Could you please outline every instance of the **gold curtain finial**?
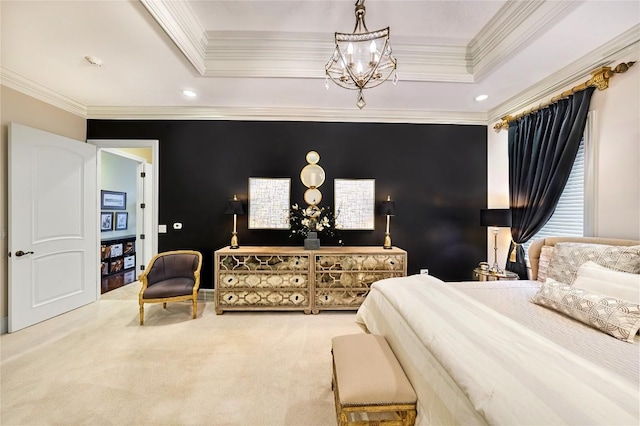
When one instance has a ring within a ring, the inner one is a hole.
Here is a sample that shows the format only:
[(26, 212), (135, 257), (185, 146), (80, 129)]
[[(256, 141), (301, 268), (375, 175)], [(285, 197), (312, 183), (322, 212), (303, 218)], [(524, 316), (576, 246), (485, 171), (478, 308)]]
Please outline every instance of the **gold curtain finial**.
[(566, 91), (554, 97), (548, 102), (542, 103), (537, 107), (532, 108), (514, 116), (508, 115), (502, 118), (500, 122), (496, 123), (493, 127), (496, 133), (503, 129), (507, 130), (510, 122), (517, 120), (527, 115), (544, 108), (570, 96), (575, 93), (582, 91), (590, 87), (595, 87), (599, 90), (604, 90), (608, 88), (609, 84), (609, 79), (616, 74), (625, 72), (635, 64), (635, 61), (624, 63), (620, 63), (614, 68), (603, 66), (591, 72), (592, 76), (589, 80)]
[(508, 130), (510, 120), (511, 121), (513, 121), (513, 117), (509, 115), (503, 117), (500, 122), (496, 123), (493, 128), (497, 133), (501, 130)]
[(635, 61), (630, 61), (632, 62), (622, 63), (618, 64), (614, 69), (614, 72), (617, 73), (624, 73), (636, 63)]

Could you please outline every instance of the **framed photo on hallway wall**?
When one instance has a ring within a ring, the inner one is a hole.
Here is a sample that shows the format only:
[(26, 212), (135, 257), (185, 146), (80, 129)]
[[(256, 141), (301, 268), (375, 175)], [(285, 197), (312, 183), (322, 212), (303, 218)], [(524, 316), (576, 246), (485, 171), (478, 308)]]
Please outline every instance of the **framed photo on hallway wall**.
[(111, 212), (101, 212), (100, 219), (100, 227), (101, 231), (109, 231), (113, 230), (113, 213)]
[(115, 230), (126, 230), (128, 227), (128, 212), (116, 212), (115, 215)]
[(126, 210), (126, 192), (111, 191), (105, 190), (101, 190), (101, 208), (103, 209)]

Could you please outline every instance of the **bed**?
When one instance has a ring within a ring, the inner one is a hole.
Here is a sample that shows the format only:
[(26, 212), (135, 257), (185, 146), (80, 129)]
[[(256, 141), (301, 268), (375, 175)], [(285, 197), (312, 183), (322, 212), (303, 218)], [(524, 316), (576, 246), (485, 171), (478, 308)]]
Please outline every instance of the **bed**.
[[(640, 255), (640, 241), (596, 238), (549, 238), (532, 243), (530, 249), (531, 279), (516, 281), (475, 281), (446, 283), (426, 274), (376, 281), (355, 317), (367, 332), (385, 336), (418, 395), (418, 425), (472, 425), (476, 424), (533, 425), (573, 424), (578, 425), (640, 425), (639, 380), (640, 341), (635, 331), (624, 340), (587, 325), (531, 300), (545, 284), (538, 280), (538, 271), (548, 266), (544, 255), (558, 255), (572, 243), (616, 246)], [(585, 259), (570, 259), (578, 264)]]

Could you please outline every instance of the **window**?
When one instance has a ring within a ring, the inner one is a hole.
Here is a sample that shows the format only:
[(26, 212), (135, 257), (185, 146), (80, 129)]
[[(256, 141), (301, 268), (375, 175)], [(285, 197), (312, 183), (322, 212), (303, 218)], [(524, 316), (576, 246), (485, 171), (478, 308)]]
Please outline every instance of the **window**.
[(529, 246), (534, 240), (554, 236), (576, 236), (581, 237), (585, 235), (589, 223), (588, 204), (585, 200), (590, 192), (589, 168), (593, 144), (590, 140), (592, 135), (591, 128), (593, 120), (591, 111), (588, 116), (584, 135), (579, 147), (569, 178), (553, 214), (549, 220), (530, 240), (523, 244), (527, 260)]

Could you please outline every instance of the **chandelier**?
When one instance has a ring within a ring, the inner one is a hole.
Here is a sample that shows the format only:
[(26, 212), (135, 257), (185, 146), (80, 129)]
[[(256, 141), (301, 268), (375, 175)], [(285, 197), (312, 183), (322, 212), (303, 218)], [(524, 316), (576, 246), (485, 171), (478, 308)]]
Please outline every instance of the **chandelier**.
[(396, 60), (392, 55), (392, 51), (389, 41), (389, 27), (371, 32), (367, 29), (364, 19), (365, 11), (364, 0), (357, 0), (355, 6), (356, 24), (352, 34), (335, 32), (335, 49), (331, 58), (325, 66), (326, 75), (325, 86), (329, 90), (329, 78), (338, 85), (344, 88), (358, 91), (356, 104), (361, 110), (366, 104), (362, 91), (380, 85), (393, 75), (393, 84), (397, 84)]

